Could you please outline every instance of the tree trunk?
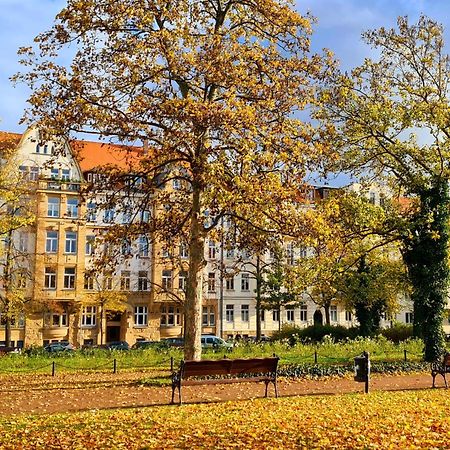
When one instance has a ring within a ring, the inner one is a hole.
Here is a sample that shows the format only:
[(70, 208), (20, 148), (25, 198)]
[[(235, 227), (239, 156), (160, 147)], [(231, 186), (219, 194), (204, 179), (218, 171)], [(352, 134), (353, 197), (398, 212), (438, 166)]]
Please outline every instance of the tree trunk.
[(323, 305), (323, 306), (325, 313), (325, 324), (327, 325), (331, 325), (330, 314), (330, 304), (328, 302)]
[(193, 182), (193, 196), (190, 229), (189, 254), (189, 267), (186, 292), (185, 307), (185, 329), (184, 358), (187, 360), (201, 360), (201, 317), (203, 292), (202, 279), (202, 273), (204, 265), (204, 239), (201, 212), (200, 194), (201, 189)]
[(7, 234), (5, 257), (5, 265), (3, 271), (3, 275), (2, 280), (3, 286), (5, 293), (3, 309), (1, 312), (4, 316), (5, 324), (5, 346), (10, 347), (11, 345), (11, 317), (10, 304), (11, 294), (13, 290), (12, 282), (13, 284), (12, 269), (11, 265), (12, 263), (12, 237), (13, 233), (10, 229)]
[(445, 350), (445, 338), (442, 326), (446, 304), (449, 272), (448, 263), (448, 254), (449, 234), (448, 230), (450, 215), (450, 202), (448, 185), (445, 180), (437, 180), (432, 188), (421, 191), (419, 195), (421, 203), (420, 209), (412, 221), (411, 231), (405, 239), (404, 260), (407, 266), (413, 289), (411, 297), (414, 305), (414, 332), (416, 336), (423, 338), (425, 346), (424, 357), (426, 361), (432, 361), (438, 359)]
[(256, 266), (256, 340), (259, 341), (261, 340), (261, 284), (262, 280), (261, 267), (261, 260), (259, 255), (257, 255)]

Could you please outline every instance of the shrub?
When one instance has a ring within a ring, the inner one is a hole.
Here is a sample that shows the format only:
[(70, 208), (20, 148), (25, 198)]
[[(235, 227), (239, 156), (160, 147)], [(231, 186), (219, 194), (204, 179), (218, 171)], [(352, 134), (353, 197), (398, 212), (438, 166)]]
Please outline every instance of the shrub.
[(396, 343), (405, 341), (413, 336), (413, 329), (412, 325), (408, 325), (399, 323), (395, 323), (393, 327), (384, 329), (381, 330), (381, 334), (385, 337), (391, 341), (396, 342)]
[(292, 346), (299, 342), (320, 342), (326, 336), (335, 341), (342, 341), (348, 339), (353, 339), (357, 336), (358, 328), (347, 328), (342, 326), (322, 325), (316, 325), (302, 328), (289, 325), (285, 325), (281, 330), (273, 334), (273, 340), (287, 340)]

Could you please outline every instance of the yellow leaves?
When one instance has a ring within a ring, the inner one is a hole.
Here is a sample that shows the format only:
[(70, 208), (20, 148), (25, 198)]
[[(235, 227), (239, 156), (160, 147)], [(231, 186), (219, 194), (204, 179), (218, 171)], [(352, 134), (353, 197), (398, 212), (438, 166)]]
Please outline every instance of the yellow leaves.
[(215, 448), (280, 449), (315, 448), (319, 449), (408, 448), (426, 449), (447, 447), (450, 428), (449, 411), (446, 390), (412, 391), (348, 395), (278, 398), (208, 404), (184, 405), (180, 407), (163, 407), (100, 411), (96, 410), (73, 414), (22, 416), (0, 420), (1, 429), (0, 444), (3, 448), (157, 448), (189, 448), (208, 449)]

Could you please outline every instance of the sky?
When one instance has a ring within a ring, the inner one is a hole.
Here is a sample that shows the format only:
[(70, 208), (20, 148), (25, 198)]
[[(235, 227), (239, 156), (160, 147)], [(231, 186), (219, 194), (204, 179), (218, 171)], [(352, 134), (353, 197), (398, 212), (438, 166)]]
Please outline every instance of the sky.
[[(371, 49), (361, 41), (361, 32), (370, 29), (395, 26), (398, 15), (407, 15), (413, 23), (422, 13), (442, 23), (445, 29), (450, 53), (450, 0), (296, 0), (296, 8), (301, 14), (309, 10), (317, 20), (311, 40), (313, 51), (320, 51), (323, 47), (333, 51), (345, 71), (360, 64), (364, 58), (371, 55)], [(27, 105), (26, 101), (30, 93), (27, 87), (23, 85), (14, 86), (8, 79), (22, 68), (18, 63), (17, 51), (19, 47), (31, 45), (36, 35), (50, 28), (56, 15), (65, 5), (66, 0), (0, 0), (0, 129), (13, 132), (23, 132), (26, 125), (20, 125), (19, 122)]]

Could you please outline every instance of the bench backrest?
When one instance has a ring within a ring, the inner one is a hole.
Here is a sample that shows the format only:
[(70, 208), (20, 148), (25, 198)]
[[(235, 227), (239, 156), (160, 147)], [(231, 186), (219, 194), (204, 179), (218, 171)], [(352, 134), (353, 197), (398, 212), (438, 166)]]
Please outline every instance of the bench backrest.
[(271, 358), (235, 359), (206, 360), (198, 361), (189, 360), (181, 362), (181, 377), (184, 378), (199, 376), (220, 375), (234, 375), (256, 373), (276, 373), (279, 359), (278, 357), (273, 357)]

